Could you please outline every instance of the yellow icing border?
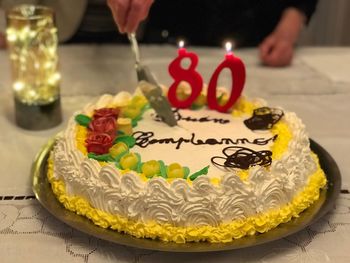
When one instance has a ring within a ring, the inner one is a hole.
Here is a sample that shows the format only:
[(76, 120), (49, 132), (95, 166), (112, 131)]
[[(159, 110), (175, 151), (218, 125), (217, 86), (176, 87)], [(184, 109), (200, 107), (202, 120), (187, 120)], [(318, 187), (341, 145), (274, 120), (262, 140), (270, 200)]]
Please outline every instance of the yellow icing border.
[(282, 119), (282, 120), (278, 121), (270, 130), (273, 135), (277, 135), (277, 137), (273, 144), (271, 148), (272, 156), (272, 160), (277, 160), (281, 158), (284, 152), (286, 152), (288, 148), (289, 142), (291, 141), (292, 137), (292, 133), (290, 128), (286, 122)]
[(67, 196), (64, 181), (56, 180), (53, 176), (53, 162), (50, 156), (48, 163), (48, 178), (50, 182), (54, 193), (62, 204), (69, 210), (75, 212), (79, 215), (83, 215), (91, 220), (97, 225), (103, 228), (109, 228), (132, 235), (138, 238), (143, 238), (160, 239), (164, 241), (172, 241), (178, 243), (206, 241), (214, 243), (221, 242), (231, 242), (232, 240), (257, 233), (263, 233), (268, 231), (282, 223), (288, 222), (294, 217), (298, 217), (299, 214), (311, 205), (314, 201), (318, 200), (320, 192), (319, 190), (325, 186), (327, 181), (324, 173), (318, 163), (317, 156), (315, 156), (317, 163), (317, 171), (309, 177), (309, 181), (305, 188), (293, 198), (291, 202), (276, 210), (272, 210), (266, 213), (253, 216), (242, 220), (238, 220), (228, 223), (222, 224), (217, 227), (211, 226), (176, 227), (169, 224), (159, 224), (155, 222), (151, 222), (147, 223), (131, 221), (124, 217), (110, 214), (94, 208), (84, 199), (78, 196)]
[[(274, 125), (270, 131), (271, 131), (272, 135), (278, 135), (276, 139), (272, 145), (271, 144), (272, 160), (274, 161), (279, 159), (282, 157), (283, 153), (287, 151), (289, 143), (292, 138), (292, 133), (288, 125), (284, 120), (280, 120), (279, 122)], [(246, 170), (239, 170), (237, 173), (241, 180), (245, 181), (248, 179), (249, 175), (249, 171), (250, 169)]]
[(77, 124), (76, 127), (76, 134), (75, 138), (76, 140), (76, 145), (79, 151), (80, 150), (84, 155), (85, 156), (87, 156), (88, 152), (87, 153), (87, 149), (85, 145), (85, 141), (87, 137), (87, 128), (83, 126)]
[(232, 111), (232, 115), (235, 117), (240, 117), (244, 115), (253, 115), (254, 110), (257, 108), (261, 107), (262, 106), (258, 104), (260, 103), (255, 103), (246, 99), (244, 96), (241, 96), (234, 105)]

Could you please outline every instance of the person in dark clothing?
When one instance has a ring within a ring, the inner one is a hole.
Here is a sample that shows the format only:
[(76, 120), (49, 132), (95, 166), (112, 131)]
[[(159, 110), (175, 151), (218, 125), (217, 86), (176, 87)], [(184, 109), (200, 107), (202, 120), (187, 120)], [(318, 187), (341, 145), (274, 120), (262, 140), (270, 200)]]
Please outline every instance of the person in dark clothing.
[(188, 0), (178, 0), (174, 1), (164, 0), (157, 0), (153, 4), (153, 0), (108, 0), (108, 4), (121, 34), (135, 32), (141, 21), (148, 17), (141, 41), (148, 43), (174, 43), (180, 38), (193, 45), (217, 46), (222, 44), (224, 40), (232, 40), (237, 47), (259, 46), (260, 56), (263, 63), (269, 66), (284, 66), (290, 64), (293, 56), (294, 47), (302, 28), (310, 19), (316, 8), (317, 0)]

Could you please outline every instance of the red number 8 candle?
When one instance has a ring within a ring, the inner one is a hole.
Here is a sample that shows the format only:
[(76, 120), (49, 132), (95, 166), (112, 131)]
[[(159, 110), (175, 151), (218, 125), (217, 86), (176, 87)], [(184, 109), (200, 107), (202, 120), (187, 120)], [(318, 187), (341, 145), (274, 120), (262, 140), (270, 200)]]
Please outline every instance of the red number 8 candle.
[[(243, 89), (245, 81), (245, 67), (241, 59), (233, 55), (232, 50), (231, 52), (232, 44), (228, 41), (225, 46), (227, 51), (225, 59), (216, 69), (210, 80), (208, 88), (207, 99), (209, 108), (221, 112), (227, 112), (229, 108), (231, 108), (236, 101), (239, 97)], [(225, 105), (219, 105), (216, 95), (216, 90), (217, 86), (218, 78), (221, 72), (221, 71), (226, 68), (230, 69), (232, 77), (232, 88), (230, 97)]]
[[(198, 57), (195, 53), (191, 52), (187, 52), (184, 46), (184, 42), (180, 40), (179, 44), (178, 57), (173, 60), (170, 64), (168, 69), (170, 74), (175, 81), (170, 87), (168, 93), (168, 98), (170, 102), (174, 107), (181, 108), (189, 108), (195, 99), (200, 95), (202, 88), (203, 84), (203, 80), (201, 76), (195, 69), (198, 64)], [(189, 97), (184, 100), (178, 100), (176, 92), (178, 87), (181, 81), (187, 82), (190, 86), (192, 90)], [(186, 58), (190, 59), (191, 63), (188, 69), (184, 69), (181, 65), (181, 61)]]

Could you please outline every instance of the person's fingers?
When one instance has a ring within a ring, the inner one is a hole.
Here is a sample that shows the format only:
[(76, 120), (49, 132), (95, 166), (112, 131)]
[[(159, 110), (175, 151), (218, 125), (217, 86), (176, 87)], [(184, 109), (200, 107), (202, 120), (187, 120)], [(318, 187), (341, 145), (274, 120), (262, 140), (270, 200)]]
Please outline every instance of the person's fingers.
[(292, 60), (293, 54), (293, 47), (290, 42), (282, 42), (277, 50), (276, 54), (273, 54), (272, 58), (274, 65), (272, 66), (286, 66), (290, 64)]
[(266, 37), (262, 43), (261, 43), (259, 47), (260, 58), (263, 62), (267, 56), (268, 57), (276, 43), (276, 39), (273, 35), (269, 35), (271, 36)]
[(137, 1), (133, 1), (133, 3), (130, 9), (126, 20), (125, 31), (129, 33), (131, 33), (135, 32), (141, 20), (141, 16), (143, 11), (143, 7), (141, 2)]
[(143, 21), (148, 15), (151, 6), (153, 2), (153, 0), (132, 0), (132, 4), (126, 19), (125, 31), (129, 33), (132, 33), (136, 31), (141, 21)]
[(264, 58), (263, 63), (269, 66), (275, 67), (286, 66), (290, 64), (292, 60), (293, 54), (293, 47), (289, 42), (285, 41), (277, 41), (275, 46), (273, 48), (269, 54), (269, 55)]
[(110, 8), (112, 12), (113, 17), (117, 25), (119, 30), (121, 33), (125, 33), (125, 29), (127, 21), (127, 18), (131, 4), (131, 0), (108, 0), (107, 3)]

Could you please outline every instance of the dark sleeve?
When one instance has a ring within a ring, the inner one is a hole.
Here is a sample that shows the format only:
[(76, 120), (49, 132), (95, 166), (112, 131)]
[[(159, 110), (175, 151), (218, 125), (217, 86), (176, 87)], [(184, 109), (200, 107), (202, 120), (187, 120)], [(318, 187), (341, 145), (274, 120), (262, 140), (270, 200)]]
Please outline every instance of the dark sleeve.
[(306, 23), (308, 23), (312, 15), (315, 11), (318, 0), (288, 0), (288, 6), (290, 7), (294, 7), (296, 8), (305, 14), (307, 21), (306, 19)]

